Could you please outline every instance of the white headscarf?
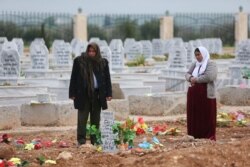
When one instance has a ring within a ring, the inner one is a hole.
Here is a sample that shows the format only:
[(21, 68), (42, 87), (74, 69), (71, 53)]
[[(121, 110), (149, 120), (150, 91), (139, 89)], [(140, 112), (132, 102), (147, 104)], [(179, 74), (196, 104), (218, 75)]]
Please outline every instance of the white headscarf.
[[(197, 61), (196, 62), (196, 66), (192, 73), (192, 76), (197, 77), (202, 74), (203, 74), (206, 69), (209, 58), (210, 60), (210, 55), (208, 51), (205, 47), (199, 46), (201, 47), (198, 47), (199, 50), (203, 58), (201, 62)], [(200, 67), (200, 71), (199, 69)], [(198, 72), (199, 70), (199, 74)]]

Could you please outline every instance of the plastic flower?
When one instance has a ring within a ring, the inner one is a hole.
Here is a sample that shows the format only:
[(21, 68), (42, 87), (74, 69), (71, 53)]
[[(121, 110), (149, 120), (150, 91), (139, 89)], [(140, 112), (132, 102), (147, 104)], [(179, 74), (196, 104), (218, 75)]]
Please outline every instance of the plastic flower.
[(16, 157), (12, 158), (8, 161), (11, 162), (16, 165), (21, 165), (21, 159), (19, 158), (14, 158)]

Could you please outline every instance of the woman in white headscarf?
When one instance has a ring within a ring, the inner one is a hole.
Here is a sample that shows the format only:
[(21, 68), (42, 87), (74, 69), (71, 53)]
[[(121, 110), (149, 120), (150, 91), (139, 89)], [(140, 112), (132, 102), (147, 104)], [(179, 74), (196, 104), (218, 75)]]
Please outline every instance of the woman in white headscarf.
[(216, 108), (215, 85), (215, 81), (217, 77), (217, 67), (215, 62), (211, 61), (209, 53), (205, 47), (197, 47), (195, 51), (196, 62), (192, 64), (189, 70), (185, 76), (187, 81), (190, 82), (190, 86), (188, 90), (187, 97), (187, 127), (188, 135), (194, 136), (196, 138), (207, 138), (212, 140), (216, 140)]

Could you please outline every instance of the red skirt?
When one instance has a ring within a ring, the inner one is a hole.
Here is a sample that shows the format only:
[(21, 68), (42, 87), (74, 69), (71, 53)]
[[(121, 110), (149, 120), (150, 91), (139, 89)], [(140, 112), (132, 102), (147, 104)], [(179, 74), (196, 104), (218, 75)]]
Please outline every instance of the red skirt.
[(189, 87), (187, 95), (187, 127), (188, 135), (194, 136), (196, 138), (207, 138), (212, 140), (216, 140), (216, 99), (211, 99), (207, 98), (207, 84), (195, 84), (194, 86), (190, 87)]

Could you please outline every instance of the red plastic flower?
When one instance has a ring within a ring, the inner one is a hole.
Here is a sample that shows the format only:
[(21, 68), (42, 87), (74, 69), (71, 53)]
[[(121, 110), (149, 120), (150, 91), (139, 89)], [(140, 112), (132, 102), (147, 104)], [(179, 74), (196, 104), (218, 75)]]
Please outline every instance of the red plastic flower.
[(137, 128), (136, 135), (138, 135), (145, 134), (145, 133), (144, 129), (140, 128)]

